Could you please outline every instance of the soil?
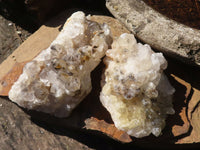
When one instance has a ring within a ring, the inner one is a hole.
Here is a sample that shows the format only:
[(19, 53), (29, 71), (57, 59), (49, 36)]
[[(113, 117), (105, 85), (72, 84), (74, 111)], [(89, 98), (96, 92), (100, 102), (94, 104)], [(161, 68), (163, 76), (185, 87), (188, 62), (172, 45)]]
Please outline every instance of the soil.
[(198, 0), (155, 0), (144, 0), (144, 2), (145, 2), (156, 10), (168, 17), (194, 28), (200, 29), (200, 1)]

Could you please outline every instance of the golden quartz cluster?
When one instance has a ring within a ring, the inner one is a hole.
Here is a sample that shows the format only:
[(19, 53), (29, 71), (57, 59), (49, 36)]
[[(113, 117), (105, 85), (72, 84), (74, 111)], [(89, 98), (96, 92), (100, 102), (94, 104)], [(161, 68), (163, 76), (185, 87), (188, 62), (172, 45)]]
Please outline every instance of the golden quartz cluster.
[(160, 135), (161, 131), (165, 125), (165, 119), (167, 114), (174, 114), (172, 102), (172, 96), (175, 91), (173, 87), (171, 86), (163, 72), (163, 70), (167, 67), (167, 63), (162, 53), (154, 53), (151, 49), (149, 45), (142, 45), (141, 43), (137, 43), (134, 35), (123, 33), (118, 39), (114, 41), (112, 45), (112, 49), (108, 50), (106, 53), (105, 63), (107, 66), (102, 82), (103, 87), (101, 94), (100, 99), (102, 103), (107, 109), (110, 113), (114, 122), (116, 127), (126, 132), (130, 135), (140, 138), (141, 137), (147, 136), (152, 133), (156, 136)]

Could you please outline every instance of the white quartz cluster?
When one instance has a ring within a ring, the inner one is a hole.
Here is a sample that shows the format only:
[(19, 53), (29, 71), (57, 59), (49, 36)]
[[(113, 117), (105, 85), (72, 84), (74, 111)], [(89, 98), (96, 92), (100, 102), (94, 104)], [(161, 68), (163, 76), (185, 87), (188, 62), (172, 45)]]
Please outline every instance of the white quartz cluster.
[(174, 110), (172, 104), (172, 96), (175, 91), (173, 87), (171, 86), (163, 72), (163, 70), (167, 67), (167, 63), (165, 59), (161, 53), (154, 53), (151, 49), (149, 45), (142, 45), (141, 43), (137, 43), (133, 35), (124, 33), (116, 40), (112, 43), (112, 48), (106, 52), (107, 57), (104, 60), (107, 67), (104, 75), (102, 81), (102, 90), (100, 95), (100, 99), (102, 103), (110, 113), (115, 125), (117, 128), (126, 132), (130, 135), (134, 136), (138, 138), (142, 137), (147, 136), (152, 133), (156, 136), (160, 135), (161, 131), (165, 125), (165, 119), (168, 114), (173, 114)]
[(23, 72), (12, 87), (9, 93), (9, 98), (14, 102), (23, 107), (40, 111), (52, 114), (58, 117), (67, 117), (70, 113), (91, 90), (91, 81), (90, 74), (93, 69), (98, 65), (112, 41), (109, 28), (106, 24), (101, 25), (96, 22), (91, 21), (89, 16), (87, 18), (83, 12), (76, 12), (69, 18), (58, 36), (47, 49), (42, 51), (35, 59), (25, 65)]

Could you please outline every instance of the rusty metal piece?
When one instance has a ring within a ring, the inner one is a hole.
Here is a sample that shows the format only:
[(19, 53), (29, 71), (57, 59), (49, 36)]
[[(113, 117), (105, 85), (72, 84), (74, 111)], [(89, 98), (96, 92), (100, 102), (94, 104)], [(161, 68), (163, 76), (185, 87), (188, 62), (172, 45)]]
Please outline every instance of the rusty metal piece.
[(200, 31), (189, 27), (170, 19), (159, 13), (146, 4), (141, 0), (107, 0), (106, 5), (110, 12), (119, 20), (139, 39), (145, 43), (149, 44), (152, 47), (168, 55), (179, 59), (186, 63), (200, 66)]

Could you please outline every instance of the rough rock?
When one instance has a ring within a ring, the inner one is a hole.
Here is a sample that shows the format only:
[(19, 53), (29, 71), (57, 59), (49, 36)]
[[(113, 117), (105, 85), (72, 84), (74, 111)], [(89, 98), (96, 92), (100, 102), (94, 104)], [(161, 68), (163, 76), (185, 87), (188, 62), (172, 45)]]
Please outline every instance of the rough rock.
[(49, 113), (58, 117), (65, 117), (69, 116), (71, 112), (91, 91), (91, 81), (90, 74), (100, 62), (105, 53), (112, 41), (111, 34), (108, 25), (105, 24), (101, 25), (96, 22), (91, 21), (89, 15), (87, 18), (83, 12), (77, 12), (72, 14), (65, 24), (62, 30), (58, 36), (50, 45), (47, 49), (42, 51), (38, 56), (24, 66), (23, 71), (18, 80), (14, 83), (9, 92), (9, 97), (12, 101), (25, 108), (32, 109)]
[(200, 55), (199, 51), (200, 47), (200, 31), (189, 27), (170, 19), (159, 13), (146, 4), (141, 0), (107, 0), (106, 5), (110, 12), (118, 19), (139, 39), (145, 43), (149, 44), (152, 47), (168, 55), (179, 59), (187, 63), (200, 66)]
[(118, 39), (114, 41), (112, 45), (112, 49), (108, 50), (106, 53), (105, 63), (107, 67), (105, 71), (105, 75), (102, 80), (102, 91), (100, 97), (101, 102), (109, 111), (114, 122), (116, 127), (121, 130), (126, 132), (130, 135), (139, 138), (150, 135), (151, 133), (158, 137), (165, 125), (166, 114), (174, 114), (174, 110), (172, 104), (172, 96), (175, 90), (170, 84), (166, 77), (162, 72), (167, 67), (167, 63), (165, 59), (161, 53), (154, 53), (151, 49), (149, 45), (143, 45), (135, 40), (134, 35), (130, 34), (122, 34)]
[(41, 149), (46, 150), (52, 149), (59, 150), (67, 150), (71, 149), (76, 150), (90, 150), (93, 148), (90, 148), (84, 144), (66, 136), (60, 135), (60, 133), (54, 134), (54, 132), (48, 131), (48, 129), (40, 126), (34, 123), (33, 122), (28, 114), (27, 114), (15, 104), (8, 101), (8, 99), (0, 98), (0, 135), (1, 133), (0, 140), (0, 149), (3, 150), (9, 149), (21, 150), (19, 149), (28, 150), (37, 150)]

